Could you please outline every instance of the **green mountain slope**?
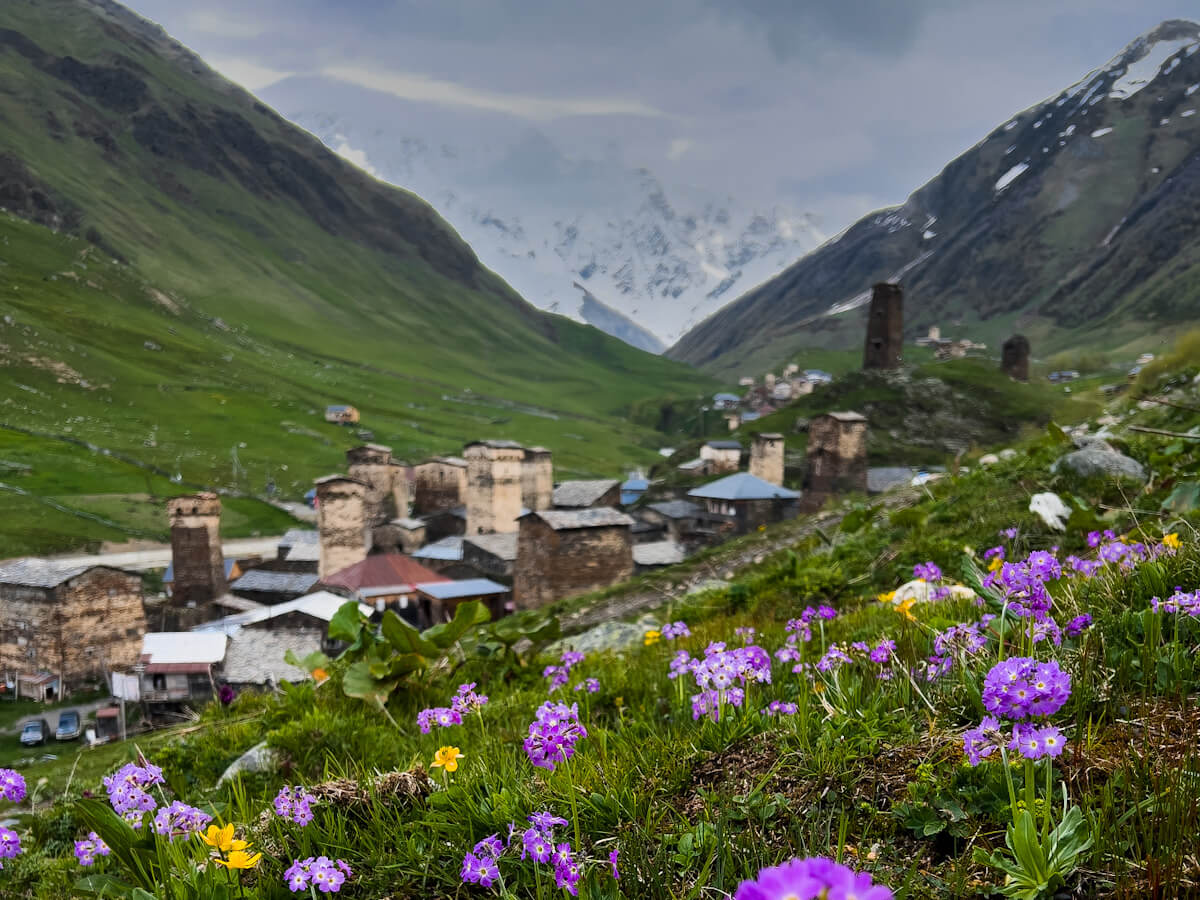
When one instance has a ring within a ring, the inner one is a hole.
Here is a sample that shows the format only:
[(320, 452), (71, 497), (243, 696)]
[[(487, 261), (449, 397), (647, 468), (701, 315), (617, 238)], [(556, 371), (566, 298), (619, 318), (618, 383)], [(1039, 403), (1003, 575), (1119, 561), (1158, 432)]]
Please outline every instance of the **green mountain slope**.
[(1200, 115), (1200, 52), (1200, 25), (1171, 20), (1133, 43), (1110, 63), (1057, 96), (998, 127), (900, 206), (867, 216), (841, 235), (696, 327), (667, 354), (725, 375), (759, 371), (804, 347), (861, 347), (867, 293), (873, 281), (899, 278), (906, 288), (906, 334), (916, 336), (935, 323), (944, 331), (996, 344), (1017, 328), (1029, 335), (1038, 356), (1080, 343), (1106, 349), (1144, 347), (1177, 328), (1181, 319), (1200, 320)]
[[(212, 484), (258, 493), (273, 480), (285, 495), (299, 496), (313, 476), (337, 468), (353, 434), (323, 423), (320, 413), (327, 403), (352, 403), (363, 412), (363, 426), (407, 456), (446, 451), (477, 435), (501, 435), (552, 447), (561, 472), (614, 473), (654, 458), (660, 437), (623, 419), (629, 406), (659, 395), (702, 394), (711, 384), (684, 366), (633, 349), (595, 329), (535, 310), (479, 263), (467, 245), (419, 197), (371, 179), (209, 69), (160, 30), (108, 0), (13, 0), (0, 5), (0, 208), (0, 401), (0, 425), (89, 442), (189, 484)], [(100, 479), (76, 485), (81, 497), (116, 490)], [(0, 557), (27, 549), (0, 537)]]

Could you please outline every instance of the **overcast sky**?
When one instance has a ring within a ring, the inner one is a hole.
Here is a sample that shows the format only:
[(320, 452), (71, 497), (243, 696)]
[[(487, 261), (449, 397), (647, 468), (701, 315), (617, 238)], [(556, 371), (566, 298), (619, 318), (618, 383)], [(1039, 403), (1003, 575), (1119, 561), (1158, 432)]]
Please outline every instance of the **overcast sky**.
[(615, 152), (632, 165), (645, 165), (667, 179), (761, 200), (778, 197), (816, 212), (831, 233), (872, 207), (898, 203), (952, 159), (1014, 113), (1060, 91), (1164, 19), (1194, 14), (1194, 0), (697, 0), (210, 0), (127, 0), (137, 11), (158, 22), (227, 76), (256, 92), (292, 74), (315, 74), (446, 110), (509, 118), (547, 133), (570, 153)]

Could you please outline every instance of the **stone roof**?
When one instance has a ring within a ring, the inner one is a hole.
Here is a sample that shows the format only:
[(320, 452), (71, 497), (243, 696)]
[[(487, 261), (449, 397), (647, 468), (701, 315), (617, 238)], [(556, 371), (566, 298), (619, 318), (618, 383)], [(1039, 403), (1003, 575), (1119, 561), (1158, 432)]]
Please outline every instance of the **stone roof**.
[(536, 517), (541, 519), (555, 531), (600, 527), (628, 527), (633, 525), (635, 520), (623, 513), (610, 507), (600, 507), (572, 510), (542, 510), (529, 513), (521, 518)]
[(586, 480), (564, 481), (554, 488), (553, 495), (553, 506), (575, 508), (592, 506), (602, 498), (604, 494), (618, 486), (619, 482), (614, 479), (605, 479), (601, 480)]
[(0, 564), (0, 584), (4, 584), (43, 588), (53, 588), (94, 568), (114, 568), (97, 564), (68, 563), (38, 558), (23, 558)]
[(683, 562), (686, 556), (683, 546), (674, 541), (660, 541), (637, 544), (632, 547), (634, 563), (640, 566), (664, 566)]
[(318, 581), (318, 575), (310, 573), (283, 572), (260, 569), (251, 569), (231, 584), (231, 589), (235, 591), (253, 591), (303, 594), (311, 589)]
[(859, 413), (851, 411), (834, 411), (823, 414), (842, 422), (866, 422), (867, 418)]
[(241, 632), (230, 638), (222, 669), (222, 679), (235, 684), (263, 685), (284, 680), (295, 682), (307, 680), (310, 674), (283, 661), (289, 649), (300, 659), (313, 652), (321, 650), (321, 633), (315, 630), (307, 631), (282, 629), (273, 631), (258, 630)]
[(167, 632), (152, 632), (144, 635), (141, 653), (142, 661), (150, 665), (201, 664), (209, 665), (219, 663), (224, 659), (227, 645), (227, 635), (220, 633)]
[(909, 484), (916, 471), (910, 467), (870, 467), (867, 471), (867, 488), (869, 493), (882, 493), (893, 487)]
[(420, 548), (411, 554), (414, 558), (444, 561), (457, 561), (462, 559), (464, 538), (460, 536), (449, 536)]
[(779, 498), (784, 499), (796, 499), (801, 495), (797, 492), (778, 486), (745, 472), (739, 472), (689, 491), (688, 496), (698, 498), (737, 501), (755, 500)]
[(703, 510), (699, 505), (683, 499), (676, 499), (649, 504), (648, 508), (670, 519), (679, 519), (695, 517), (701, 514)]
[(417, 468), (424, 465), (437, 464), (448, 465), (460, 468), (468, 468), (468, 463), (464, 458), (455, 456), (436, 456), (425, 460), (417, 464)]
[(706, 442), (706, 446), (712, 449), (729, 450), (739, 450), (743, 449), (740, 442), (733, 440), (711, 440)]
[(296, 528), (287, 530), (279, 541), (278, 546), (282, 548), (287, 548), (294, 547), (300, 544), (310, 543), (319, 545), (319, 532), (312, 529), (305, 529)]
[(524, 449), (523, 445), (515, 441), (503, 439), (474, 440), (465, 445), (464, 449), (474, 446), (484, 446), (493, 449)]
[(518, 534), (515, 532), (479, 535), (462, 539), (467, 543), (472, 544), (490, 555), (505, 561), (515, 561), (517, 557)]

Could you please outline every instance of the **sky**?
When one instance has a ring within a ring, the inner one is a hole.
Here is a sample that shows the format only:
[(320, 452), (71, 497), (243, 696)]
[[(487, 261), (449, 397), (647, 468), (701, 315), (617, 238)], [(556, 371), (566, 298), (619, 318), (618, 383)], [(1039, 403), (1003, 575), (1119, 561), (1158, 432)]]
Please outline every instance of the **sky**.
[(1194, 3), (1181, 0), (657, 0), (197, 0), (126, 0), (136, 11), (157, 22), (225, 75), (257, 93), (314, 78), (360, 89), (363, 103), (403, 100), (411, 108), (485, 128), (496, 121), (549, 136), (569, 157), (612, 156), (631, 166), (645, 166), (669, 183), (693, 185), (756, 203), (783, 201), (814, 214), (825, 231), (835, 233), (869, 210), (901, 202), (951, 160), (1009, 117), (1070, 85), (1166, 18), (1195, 16)]

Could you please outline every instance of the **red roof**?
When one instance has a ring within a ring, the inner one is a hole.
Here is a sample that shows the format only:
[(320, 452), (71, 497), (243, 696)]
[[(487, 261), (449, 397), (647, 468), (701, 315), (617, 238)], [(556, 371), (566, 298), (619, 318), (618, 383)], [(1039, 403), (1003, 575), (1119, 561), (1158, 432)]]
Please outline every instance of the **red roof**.
[(322, 584), (328, 587), (341, 587), (353, 590), (384, 587), (405, 586), (415, 591), (415, 586), (421, 583), (450, 581), (450, 579), (431, 570), (405, 555), (394, 553), (370, 555), (363, 561), (339, 571), (323, 579)]

